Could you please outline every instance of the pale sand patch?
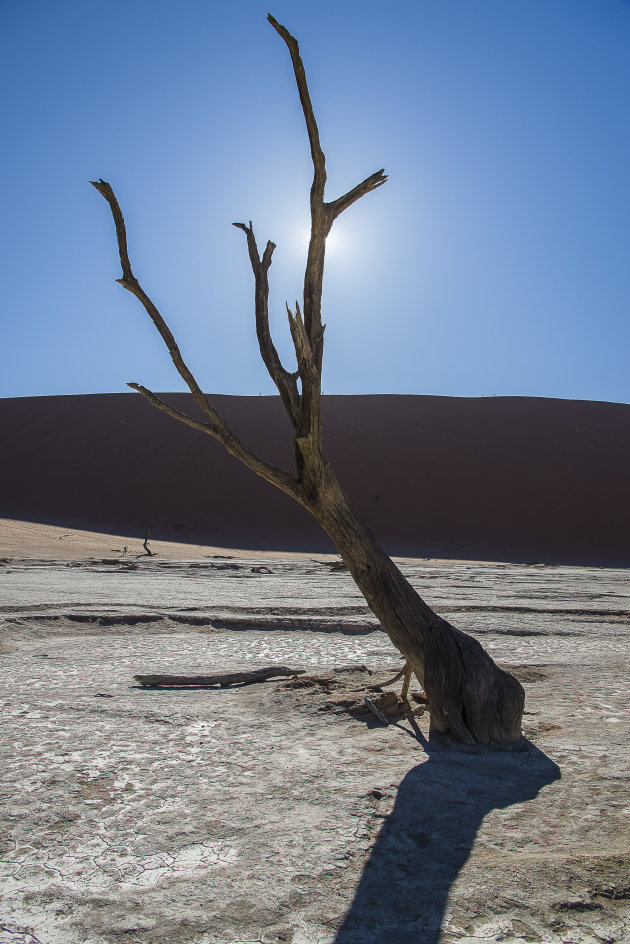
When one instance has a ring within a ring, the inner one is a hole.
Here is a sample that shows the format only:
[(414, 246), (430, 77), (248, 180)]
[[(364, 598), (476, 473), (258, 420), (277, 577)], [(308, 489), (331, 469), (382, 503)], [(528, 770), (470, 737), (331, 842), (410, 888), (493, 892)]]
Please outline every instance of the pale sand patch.
[[(0, 557), (18, 560), (79, 560), (110, 557), (126, 557), (132, 559), (147, 556), (143, 547), (144, 535), (120, 535), (14, 519), (0, 518)], [(196, 560), (216, 558), (229, 558), (257, 561), (261, 559), (293, 561), (315, 560), (332, 562), (341, 560), (338, 554), (319, 551), (298, 551), (242, 548), (156, 540), (150, 538), (149, 547), (157, 558), (171, 560)], [(437, 564), (450, 562), (443, 558), (428, 558), (392, 555), (392, 559), (402, 563), (422, 560)], [(459, 563), (472, 563), (491, 566), (510, 567), (509, 563), (492, 561), (460, 560)]]
[(118, 560), (110, 557), (76, 561), (18, 560), (0, 567), (0, 630), (7, 644), (0, 658), (0, 944), (415, 944), (625, 944), (630, 940), (629, 677), (630, 597), (626, 570), (415, 563), (402, 571), (436, 609), (479, 638), (495, 660), (517, 671), (526, 688), (525, 751), (505, 752), (427, 745), (428, 716), (418, 719), (423, 738), (415, 739), (408, 725), (367, 724), (324, 704), (331, 697), (318, 685), (296, 687), (284, 681), (224, 689), (141, 689), (133, 676), (143, 672), (196, 674), (280, 664), (302, 668), (313, 677), (350, 664), (385, 673), (399, 665), (398, 655), (370, 615), (348, 573), (315, 561)]
[[(4, 518), (0, 518), (0, 557), (43, 560), (70, 560), (125, 556), (132, 558), (139, 556), (147, 556), (143, 547), (144, 535), (121, 536), (86, 530)], [(154, 540), (150, 538), (148, 547), (161, 559), (194, 560), (216, 557), (233, 557), (247, 560), (260, 558), (301, 560), (316, 556), (318, 560), (333, 559), (338, 555), (321, 553), (256, 550)], [(124, 556), (125, 545), (128, 551)]]

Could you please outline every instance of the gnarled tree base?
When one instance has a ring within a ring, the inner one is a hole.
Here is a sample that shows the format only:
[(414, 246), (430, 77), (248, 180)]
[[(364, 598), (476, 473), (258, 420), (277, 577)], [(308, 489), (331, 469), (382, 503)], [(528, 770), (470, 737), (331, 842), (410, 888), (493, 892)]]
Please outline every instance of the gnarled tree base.
[(314, 500), (307, 506), (331, 537), (368, 604), (396, 647), (411, 666), (427, 696), (433, 730), (467, 744), (510, 744), (520, 739), (525, 693), (517, 679), (498, 667), (478, 642), (437, 615), (420, 597), (388, 555), (378, 545), (366, 523), (353, 508), (322, 454), (314, 461), (310, 457), (309, 466), (318, 468), (319, 474), (313, 485)]
[(477, 641), (442, 619), (438, 619), (432, 630), (426, 650), (424, 666), (424, 687), (430, 707), (432, 728), (442, 734), (451, 734), (458, 740), (468, 744), (513, 743), (521, 737), (521, 723), (525, 699), (524, 690), (516, 678), (498, 667)]

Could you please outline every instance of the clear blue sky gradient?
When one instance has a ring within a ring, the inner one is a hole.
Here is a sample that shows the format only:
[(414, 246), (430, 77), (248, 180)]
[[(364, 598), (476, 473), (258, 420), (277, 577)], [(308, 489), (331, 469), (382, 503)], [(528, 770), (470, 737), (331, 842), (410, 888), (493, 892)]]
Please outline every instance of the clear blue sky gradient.
[(243, 234), (230, 223), (252, 219), (260, 246), (269, 238), (277, 243), (271, 275), (272, 330), (287, 365), (293, 367), (283, 302), (300, 296), (312, 170), (305, 131), (286, 47), (265, 20), (268, 8), (299, 40), (328, 164), (327, 198), (333, 199), (382, 166), (390, 176), (388, 183), (345, 213), (331, 242), (324, 287), (325, 393), (407, 393), (463, 396), (518, 395), (630, 401), (630, 120), (630, 2), (619, 0), (340, 0), (217, 3), (209, 0), (0, 0), (0, 27), (4, 144), (0, 157), (3, 183), (1, 277), (2, 342), (0, 396), (19, 396), (121, 391), (132, 380), (161, 391), (184, 388), (140, 304), (113, 281), (120, 275), (110, 210), (88, 181), (101, 176), (113, 185), (126, 217), (133, 269), (170, 324), (203, 387), (210, 392), (255, 395), (275, 392), (259, 359), (253, 325), (253, 282)]

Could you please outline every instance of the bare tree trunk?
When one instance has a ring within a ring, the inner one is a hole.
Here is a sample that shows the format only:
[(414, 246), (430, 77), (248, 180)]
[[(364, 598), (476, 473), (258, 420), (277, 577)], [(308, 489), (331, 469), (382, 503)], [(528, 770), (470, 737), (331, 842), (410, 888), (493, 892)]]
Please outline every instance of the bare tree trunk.
[(438, 615), (426, 604), (375, 540), (367, 524), (354, 509), (339, 484), (331, 468), (322, 456), (319, 464), (320, 476), (306, 505), (333, 541), (370, 608), (395, 646), (411, 665), (428, 698), (432, 729), (452, 736), (463, 743), (508, 743), (516, 741), (521, 735), (521, 719), (524, 707), (524, 691), (518, 680), (499, 668), (476, 640), (462, 632)]
[[(311, 233), (304, 279), (302, 311), (297, 301), (294, 312), (286, 305), (298, 370), (290, 372), (282, 365), (269, 330), (268, 301), (269, 291), (268, 274), (275, 246), (270, 240), (260, 257), (251, 222), (233, 224), (245, 233), (255, 284), (256, 331), (262, 359), (277, 388), (294, 429), (294, 474), (268, 464), (237, 438), (203, 392), (186, 363), (167, 324), (132, 272), (123, 215), (111, 185), (103, 180), (91, 182), (109, 203), (115, 225), (122, 272), (120, 283), (140, 301), (165, 342), (175, 367), (187, 384), (206, 421), (190, 417), (166, 403), (139, 383), (128, 384), (166, 414), (220, 441), (228, 451), (257, 474), (285, 492), (311, 512), (331, 538), (348, 567), (355, 582), (391, 640), (412, 667), (427, 695), (433, 728), (466, 743), (508, 743), (519, 739), (525, 693), (517, 680), (498, 668), (478, 643), (435, 614), (410, 585), (386, 553), (377, 544), (366, 523), (351, 506), (325, 456), (322, 445), (321, 383), (324, 336), (321, 311), (326, 238), (336, 218), (363, 196), (382, 186), (388, 180), (382, 169), (374, 173), (345, 194), (329, 203), (324, 200), (326, 177), (325, 162), (297, 40), (269, 14), (268, 19), (289, 50), (306, 125), (314, 170), (310, 196)], [(404, 691), (408, 687), (409, 671), (405, 672)]]

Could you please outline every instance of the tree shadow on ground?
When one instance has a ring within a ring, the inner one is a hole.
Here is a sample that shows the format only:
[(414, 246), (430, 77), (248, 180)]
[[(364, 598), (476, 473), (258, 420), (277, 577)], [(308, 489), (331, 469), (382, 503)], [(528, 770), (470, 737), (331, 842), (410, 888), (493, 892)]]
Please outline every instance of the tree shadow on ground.
[(411, 770), (401, 782), (393, 811), (384, 823), (362, 876), (353, 901), (334, 940), (334, 944), (438, 944), (449, 890), (470, 854), (478, 829), (488, 812), (533, 800), (543, 787), (560, 778), (560, 769), (543, 752), (524, 739), (512, 750), (469, 748), (433, 737), (424, 745), (429, 758)]

